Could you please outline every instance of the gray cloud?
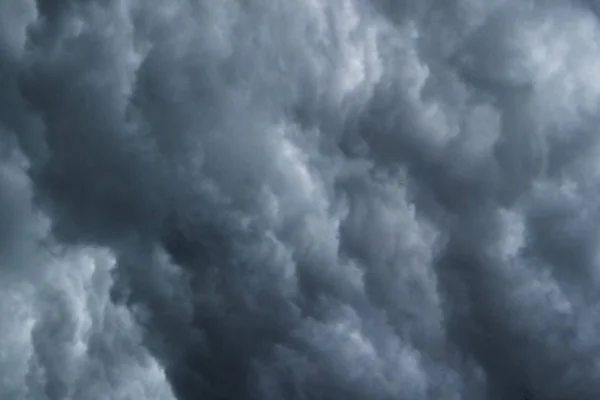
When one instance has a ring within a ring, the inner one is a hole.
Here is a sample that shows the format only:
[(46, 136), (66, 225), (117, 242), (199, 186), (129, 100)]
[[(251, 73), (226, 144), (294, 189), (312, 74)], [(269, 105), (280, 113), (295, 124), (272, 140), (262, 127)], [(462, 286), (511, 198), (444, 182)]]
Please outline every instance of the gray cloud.
[(0, 394), (13, 399), (323, 399), (596, 399), (600, 391), (596, 378), (599, 350), (597, 315), (597, 141), (595, 131), (600, 88), (595, 82), (600, 56), (595, 2), (524, 1), (317, 1), (245, 2), (98, 0), (5, 0), (0, 7), (0, 156), (0, 240), (1, 286)]

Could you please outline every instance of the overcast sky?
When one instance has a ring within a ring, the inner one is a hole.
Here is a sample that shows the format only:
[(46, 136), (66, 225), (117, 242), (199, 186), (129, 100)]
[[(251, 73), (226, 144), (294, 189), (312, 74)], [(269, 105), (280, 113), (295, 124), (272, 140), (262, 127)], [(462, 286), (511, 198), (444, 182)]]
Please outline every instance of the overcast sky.
[(9, 400), (598, 400), (600, 389), (600, 0), (0, 0), (0, 399)]

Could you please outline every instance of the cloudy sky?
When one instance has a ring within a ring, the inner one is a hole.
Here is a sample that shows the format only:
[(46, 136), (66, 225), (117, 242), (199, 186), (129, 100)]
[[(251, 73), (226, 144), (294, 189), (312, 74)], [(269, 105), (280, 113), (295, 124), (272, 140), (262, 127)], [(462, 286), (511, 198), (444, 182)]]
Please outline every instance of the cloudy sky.
[(6, 400), (598, 400), (600, 392), (600, 0), (0, 0), (0, 398)]

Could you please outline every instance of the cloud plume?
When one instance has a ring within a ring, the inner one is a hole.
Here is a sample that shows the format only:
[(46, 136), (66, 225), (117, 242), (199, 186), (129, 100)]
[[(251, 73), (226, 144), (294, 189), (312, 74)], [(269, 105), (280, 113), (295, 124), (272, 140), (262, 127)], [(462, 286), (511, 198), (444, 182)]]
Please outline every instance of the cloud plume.
[(61, 400), (126, 399), (188, 400), (293, 399), (593, 400), (600, 396), (600, 312), (599, 193), (600, 25), (597, 1), (521, 0), (472, 1), (306, 0), (3, 0), (0, 4), (0, 395), (1, 399)]

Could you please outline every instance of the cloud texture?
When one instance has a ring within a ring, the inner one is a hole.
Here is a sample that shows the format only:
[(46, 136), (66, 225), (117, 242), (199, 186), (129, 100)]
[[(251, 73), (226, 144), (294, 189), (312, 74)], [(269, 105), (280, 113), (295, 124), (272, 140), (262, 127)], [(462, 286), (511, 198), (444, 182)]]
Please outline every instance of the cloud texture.
[(0, 15), (0, 399), (64, 400), (137, 399), (178, 400), (300, 400), (333, 399), (363, 400), (596, 399), (600, 396), (600, 224), (600, 144), (598, 126), (600, 119), (600, 2), (557, 0), (270, 0), (1, 0)]

